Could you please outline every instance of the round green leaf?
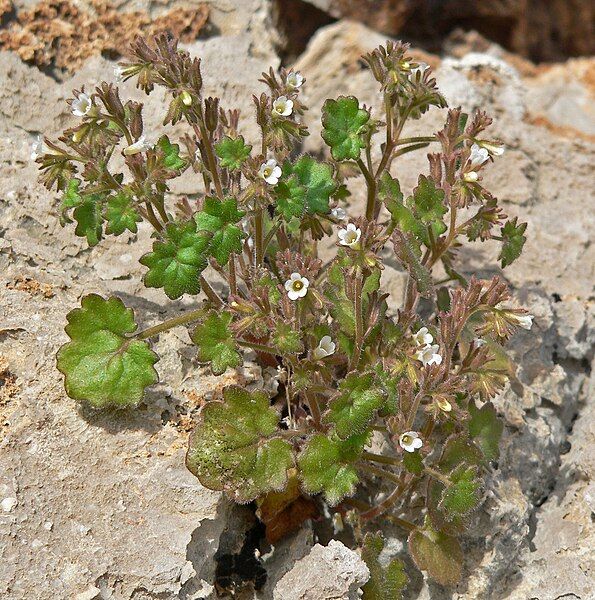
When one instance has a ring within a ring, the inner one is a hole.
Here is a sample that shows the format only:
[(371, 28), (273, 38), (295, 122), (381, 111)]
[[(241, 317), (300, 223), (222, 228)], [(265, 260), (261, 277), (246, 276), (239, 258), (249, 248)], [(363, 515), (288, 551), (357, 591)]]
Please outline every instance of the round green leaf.
[(322, 434), (314, 434), (303, 450), (298, 459), (300, 474), (305, 491), (310, 494), (323, 493), (329, 505), (335, 505), (345, 497), (353, 494), (359, 479), (353, 463), (360, 457), (369, 436), (368, 431), (361, 434), (355, 435), (345, 441), (337, 438), (330, 438)]
[(71, 311), (67, 316), (68, 324), (65, 329), (71, 340), (60, 348), (57, 358), (58, 369), (65, 375), (65, 390), (72, 399), (86, 402), (98, 409), (109, 406), (122, 407), (134, 406), (142, 399), (145, 387), (159, 381), (154, 366), (158, 358), (145, 341), (138, 341), (128, 336), (137, 329), (132, 309), (126, 308), (120, 299), (114, 297), (107, 300), (92, 293), (81, 300), (81, 308)]
[(335, 100), (329, 99), (323, 104), (322, 119), (323, 130), (321, 135), (331, 150), (332, 157), (338, 161), (350, 159), (355, 160), (359, 158), (361, 151), (366, 144), (363, 134), (370, 117), (368, 111), (359, 108), (359, 100), (352, 96), (346, 97), (342, 96)]
[(214, 375), (221, 375), (229, 368), (241, 366), (242, 359), (229, 327), (233, 317), (230, 313), (224, 313), (218, 314), (214, 311), (209, 314), (205, 320), (196, 327), (191, 336), (193, 341), (198, 346), (198, 353), (197, 357), (200, 362), (210, 362)]
[(268, 397), (262, 392), (250, 392), (236, 386), (231, 386), (224, 389), (224, 402), (211, 402), (205, 405), (201, 412), (200, 420), (190, 439), (186, 462), (189, 469), (206, 488), (224, 491), (237, 502), (248, 502), (270, 491), (283, 489), (287, 482), (287, 471), (293, 464), (293, 453), (291, 444), (277, 435), (279, 431), (277, 427), (279, 417), (274, 409), (270, 407)]
[(153, 251), (140, 258), (140, 263), (150, 268), (143, 278), (147, 287), (163, 288), (167, 296), (172, 299), (177, 299), (186, 293), (191, 294), (197, 294), (200, 290), (200, 274), (206, 268), (210, 236), (207, 232), (197, 230), (197, 226), (194, 220), (182, 223), (169, 223), (166, 228), (163, 241), (154, 241), (153, 246)]

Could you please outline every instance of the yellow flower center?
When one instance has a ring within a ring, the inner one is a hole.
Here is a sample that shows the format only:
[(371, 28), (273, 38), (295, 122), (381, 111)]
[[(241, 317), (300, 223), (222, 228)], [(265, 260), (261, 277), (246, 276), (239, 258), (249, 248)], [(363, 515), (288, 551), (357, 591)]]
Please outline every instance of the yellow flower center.
[(303, 282), (301, 280), (297, 280), (295, 281), (294, 281), (292, 286), (295, 291), (297, 291), (301, 290), (304, 286)]
[(411, 445), (412, 441), (413, 443), (413, 438), (409, 435), (405, 435), (402, 437), (402, 441), (404, 445)]

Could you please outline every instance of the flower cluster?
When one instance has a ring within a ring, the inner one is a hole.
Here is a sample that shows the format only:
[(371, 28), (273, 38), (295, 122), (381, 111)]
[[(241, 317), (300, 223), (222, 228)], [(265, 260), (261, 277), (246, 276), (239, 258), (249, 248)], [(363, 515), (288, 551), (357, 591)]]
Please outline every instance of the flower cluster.
[[(259, 139), (249, 139), (240, 133), (239, 112), (204, 94), (200, 62), (165, 35), (133, 42), (130, 60), (122, 62), (113, 73), (118, 81), (135, 78), (138, 88), (149, 95), (158, 86), (166, 92), (163, 123), (178, 126), (153, 138), (146, 133), (141, 102), (122, 99), (116, 85), (105, 82), (92, 91), (75, 91), (69, 105), (77, 123), (56, 141), (36, 139), (30, 156), (41, 167), (43, 184), (61, 192), (60, 221), (93, 246), (119, 235), (134, 239), (141, 222), (152, 228), (151, 249), (140, 258), (145, 286), (160, 290), (165, 299), (201, 298), (194, 309), (138, 332), (134, 313), (118, 298), (88, 294), (68, 316), (68, 342), (59, 350), (58, 361), (68, 395), (97, 409), (135, 407), (158, 378), (156, 353), (150, 341), (172, 327), (187, 327), (196, 354), (196, 367), (227, 378), (248, 359), (278, 374), (275, 394), (229, 386), (199, 410), (187, 453), (187, 466), (204, 485), (243, 503), (255, 501), (269, 541), (290, 532), (321, 513), (364, 530), (379, 516), (403, 525), (414, 563), (442, 585), (455, 584), (462, 574), (458, 536), (470, 522), (468, 515), (479, 506), (490, 461), (496, 461), (502, 425), (491, 402), (511, 375), (503, 344), (518, 330), (531, 328), (533, 316), (512, 305), (506, 286), (497, 276), (488, 281), (466, 276), (459, 270), (457, 249), (465, 242), (488, 241), (500, 244), (499, 260), (504, 268), (521, 255), (527, 225), (503, 214), (494, 196), (483, 187), (482, 172), (505, 151), (502, 144), (485, 138), (490, 119), (481, 110), (467, 116), (459, 109), (446, 110), (444, 129), (424, 136), (401, 138), (405, 124), (433, 107), (446, 108), (429, 65), (414, 62), (404, 44), (389, 42), (363, 58), (383, 95), (378, 108), (365, 107), (354, 95), (327, 99), (322, 110), (322, 137), (328, 148), (327, 159), (298, 152), (306, 135), (303, 74), (292, 70), (262, 73), (267, 92), (254, 97)], [(427, 171), (406, 191), (392, 173), (400, 155), (429, 148)], [(397, 263), (406, 277), (403, 298), (389, 297), (384, 265)], [(180, 199), (171, 189), (171, 181), (185, 173), (196, 179), (197, 193)], [(366, 185), (365, 208), (360, 215), (348, 201), (356, 175)], [(169, 138), (183, 126), (187, 134), (179, 140)], [(354, 497), (360, 484), (368, 490)]]

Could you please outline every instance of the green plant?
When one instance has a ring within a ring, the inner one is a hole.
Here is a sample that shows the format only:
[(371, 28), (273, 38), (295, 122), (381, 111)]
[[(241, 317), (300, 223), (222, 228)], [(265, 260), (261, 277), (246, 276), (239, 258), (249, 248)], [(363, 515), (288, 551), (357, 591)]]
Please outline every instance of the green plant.
[[(448, 109), (444, 129), (424, 137), (402, 138), (403, 125), (433, 107), (447, 106), (428, 67), (407, 57), (407, 45), (390, 42), (364, 57), (385, 99), (378, 116), (352, 96), (327, 100), (323, 106), (322, 137), (331, 150), (327, 161), (296, 152), (308, 131), (300, 119), (306, 109), (300, 98), (302, 74), (284, 70), (262, 74), (270, 92), (254, 98), (261, 139), (250, 144), (239, 132), (239, 111), (223, 111), (217, 98), (203, 98), (200, 63), (163, 35), (151, 46), (139, 38), (132, 46), (132, 60), (119, 66), (119, 74), (149, 94), (158, 85), (170, 94), (163, 126), (184, 122), (190, 127), (180, 146), (165, 133), (150, 144), (144, 133), (142, 104), (122, 101), (116, 86), (104, 82), (91, 94), (75, 90), (71, 108), (81, 121), (55, 142), (39, 142), (36, 152), (45, 185), (62, 191), (62, 219), (92, 246), (108, 236), (136, 233), (139, 222), (148, 221), (154, 230), (152, 251), (143, 256), (145, 286), (161, 288), (170, 299), (205, 294), (196, 309), (137, 333), (133, 313), (118, 299), (89, 295), (68, 316), (66, 331), (71, 340), (59, 350), (58, 363), (69, 396), (98, 408), (135, 406), (157, 378), (149, 340), (176, 326), (189, 326), (199, 362), (209, 364), (216, 376), (241, 365), (250, 350), (278, 365), (280, 392), (276, 397), (228, 386), (221, 399), (205, 404), (189, 444), (187, 466), (207, 488), (224, 491), (237, 502), (257, 501), (264, 515), (268, 502), (284, 507), (303, 495), (318, 495), (339, 514), (348, 514), (362, 524), (382, 516), (408, 531), (410, 553), (417, 566), (443, 585), (454, 584), (460, 578), (461, 550), (457, 537), (468, 527), (468, 517), (479, 504), (489, 462), (497, 459), (502, 425), (490, 400), (504, 386), (509, 368), (502, 346), (518, 326), (530, 329), (532, 317), (522, 309), (505, 307), (510, 294), (497, 276), (488, 281), (466, 278), (456, 270), (457, 250), (463, 241), (500, 240), (503, 268), (521, 255), (526, 225), (506, 218), (493, 196), (483, 187), (481, 173), (504, 147), (482, 137), (491, 120), (481, 111), (469, 117), (459, 109)], [(396, 597), (405, 584), (402, 563), (380, 566), (381, 538), (368, 536), (363, 550), (374, 577), (363, 592), (366, 598)], [(429, 170), (407, 194), (390, 170), (399, 155), (430, 147)], [(396, 314), (391, 314), (382, 288), (383, 258), (392, 252), (408, 274), (404, 297)], [(168, 181), (190, 171), (203, 183), (195, 198), (173, 202)], [(355, 176), (363, 176), (367, 190), (364, 214), (347, 216), (343, 205)], [(228, 288), (220, 295), (208, 281), (208, 269), (224, 278)], [(328, 236), (336, 242), (333, 252), (321, 252), (319, 242)], [(372, 159), (375, 140), (381, 139), (379, 160)], [(383, 452), (371, 451), (383, 439)]]

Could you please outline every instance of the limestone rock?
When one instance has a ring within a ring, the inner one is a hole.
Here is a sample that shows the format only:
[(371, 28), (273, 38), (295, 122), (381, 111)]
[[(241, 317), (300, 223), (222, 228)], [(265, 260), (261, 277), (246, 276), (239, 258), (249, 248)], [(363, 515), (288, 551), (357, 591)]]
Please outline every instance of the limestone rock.
[(319, 544), (315, 545), (307, 556), (297, 561), (293, 567), (278, 583), (273, 592), (273, 600), (329, 600), (333, 599), (354, 600), (359, 597), (358, 590), (369, 578), (369, 569), (357, 554), (336, 540), (331, 540), (326, 547)]

